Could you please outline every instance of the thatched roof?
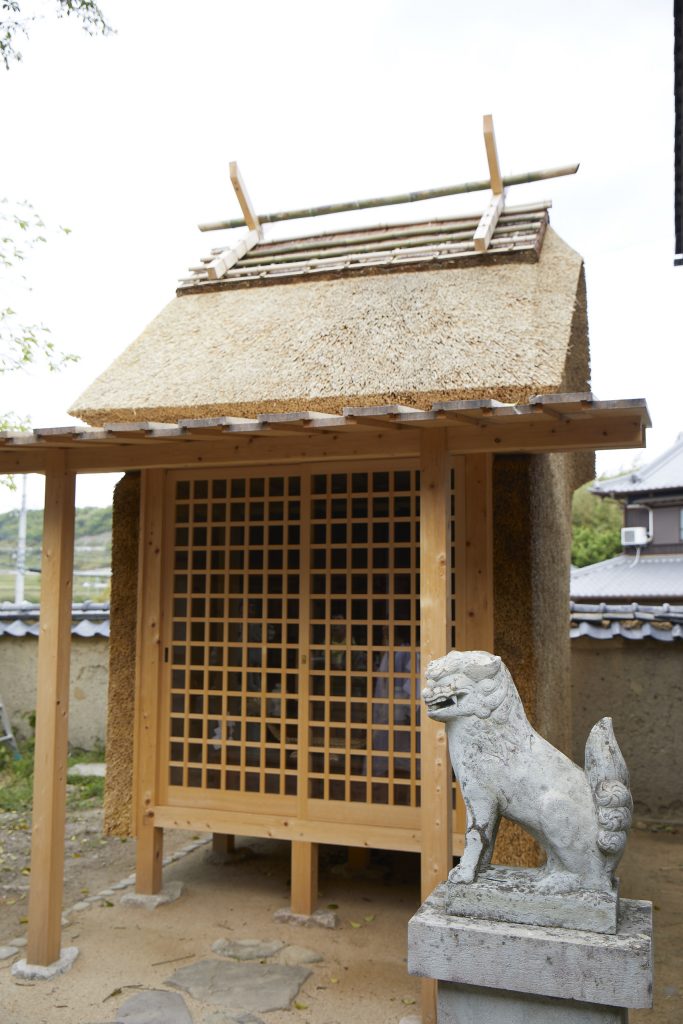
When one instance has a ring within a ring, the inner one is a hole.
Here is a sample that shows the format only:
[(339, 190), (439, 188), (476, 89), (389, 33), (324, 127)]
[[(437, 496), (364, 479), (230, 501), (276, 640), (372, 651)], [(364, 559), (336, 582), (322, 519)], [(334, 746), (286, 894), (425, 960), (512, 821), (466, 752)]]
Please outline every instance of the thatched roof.
[(306, 409), (338, 414), (346, 406), (400, 404), (425, 408), (437, 401), (488, 397), (507, 402), (524, 402), (538, 393), (586, 390), (588, 370), (582, 259), (549, 229), (541, 246), (542, 230), (533, 253), (486, 254), (477, 265), (437, 260), (409, 269), (392, 266), (390, 273), (305, 275), (301, 273), (265, 287), (239, 287), (218, 281), (180, 293), (74, 404), (70, 412), (97, 426), (116, 420), (174, 422), (183, 418), (233, 415), (242, 416)]

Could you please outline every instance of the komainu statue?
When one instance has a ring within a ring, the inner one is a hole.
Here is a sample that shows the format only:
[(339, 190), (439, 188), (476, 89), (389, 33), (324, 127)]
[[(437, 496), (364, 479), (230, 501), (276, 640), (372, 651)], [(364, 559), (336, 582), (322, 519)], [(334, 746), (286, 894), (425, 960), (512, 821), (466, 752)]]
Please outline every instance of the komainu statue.
[(518, 823), (538, 841), (547, 853), (546, 865), (538, 871), (538, 888), (556, 894), (586, 890), (612, 892), (614, 873), (624, 849), (633, 811), (627, 769), (615, 738), (610, 717), (595, 724), (587, 740), (583, 770), (536, 733), (528, 721), (513, 679), (500, 658), (482, 651), (452, 652), (430, 663), (426, 671), (427, 685), (422, 694), (430, 718), (446, 725), (451, 762), (467, 808), (467, 827), (464, 854), (449, 876), (450, 883), (470, 884), (489, 866), (501, 816)]

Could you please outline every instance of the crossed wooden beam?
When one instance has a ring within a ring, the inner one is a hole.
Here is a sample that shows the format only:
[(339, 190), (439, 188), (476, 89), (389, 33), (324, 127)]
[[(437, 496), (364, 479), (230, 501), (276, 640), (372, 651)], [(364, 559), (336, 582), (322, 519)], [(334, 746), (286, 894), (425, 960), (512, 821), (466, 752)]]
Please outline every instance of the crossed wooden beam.
[(498, 221), (504, 209), (506, 186), (527, 183), (576, 173), (580, 165), (576, 164), (503, 177), (500, 168), (492, 116), (488, 114), (483, 117), (483, 133), (489, 172), (489, 179), (463, 183), (439, 188), (289, 211), (282, 211), (259, 215), (253, 206), (236, 162), (230, 162), (230, 178), (244, 218), (199, 224), (200, 231), (227, 229), (245, 226), (249, 228), (248, 234), (231, 248), (227, 248), (207, 266), (209, 280), (218, 280), (263, 238), (263, 224), (377, 207), (490, 189), (491, 199), (479, 222), (474, 234), (474, 249), (483, 253), (489, 246)]

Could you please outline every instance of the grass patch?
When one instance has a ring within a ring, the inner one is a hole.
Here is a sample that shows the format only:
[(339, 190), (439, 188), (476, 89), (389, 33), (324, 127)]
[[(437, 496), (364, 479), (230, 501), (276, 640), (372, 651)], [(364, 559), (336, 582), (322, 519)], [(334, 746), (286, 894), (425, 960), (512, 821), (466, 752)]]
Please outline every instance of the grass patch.
[[(7, 743), (0, 745), (0, 812), (25, 812), (31, 809), (32, 804), (35, 742), (33, 737), (20, 743), (21, 758), (15, 759)], [(71, 809), (82, 809), (101, 806), (104, 794), (104, 778), (72, 776), (68, 780), (67, 797), (67, 806)], [(68, 763), (69, 767), (79, 763), (100, 762), (104, 761), (104, 748), (98, 747), (90, 751), (75, 749), (69, 754)]]

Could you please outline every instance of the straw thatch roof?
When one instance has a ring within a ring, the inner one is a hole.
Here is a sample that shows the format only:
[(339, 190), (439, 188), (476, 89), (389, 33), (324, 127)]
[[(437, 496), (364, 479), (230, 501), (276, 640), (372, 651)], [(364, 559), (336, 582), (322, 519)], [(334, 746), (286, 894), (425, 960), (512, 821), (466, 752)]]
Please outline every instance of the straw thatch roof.
[(181, 418), (229, 415), (247, 416), (300, 409), (339, 413), (344, 406), (396, 403), (424, 408), (437, 401), (489, 397), (506, 402), (524, 402), (537, 393), (586, 390), (588, 369), (585, 297), (581, 257), (549, 229), (531, 258), (485, 256), (478, 265), (431, 262), (428, 270), (419, 267), (369, 275), (327, 274), (321, 278), (300, 275), (262, 287), (206, 286), (180, 293), (74, 404), (70, 411), (96, 427), (115, 420), (174, 422)]

